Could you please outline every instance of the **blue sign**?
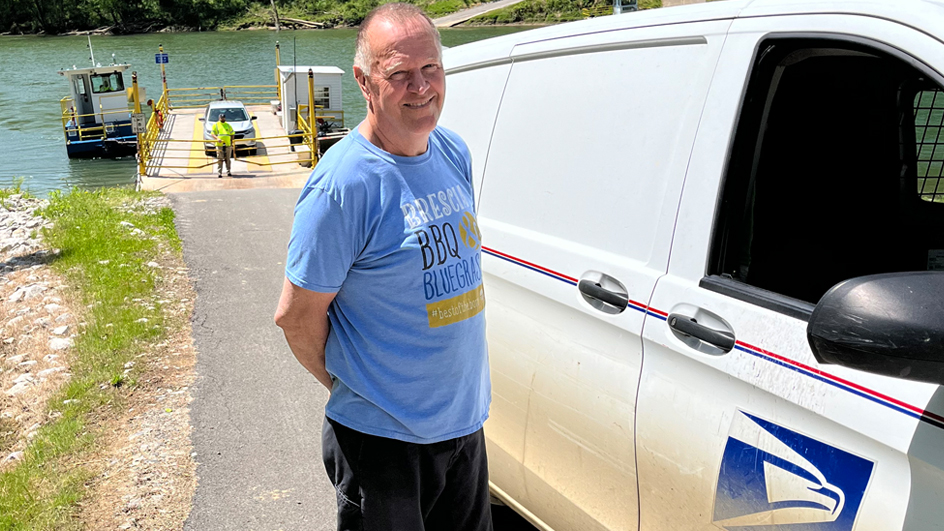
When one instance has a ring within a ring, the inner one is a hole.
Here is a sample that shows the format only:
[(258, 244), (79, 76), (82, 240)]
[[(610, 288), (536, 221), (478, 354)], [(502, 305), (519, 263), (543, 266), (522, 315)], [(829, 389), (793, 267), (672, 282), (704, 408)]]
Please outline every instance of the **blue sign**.
[(716, 525), (729, 531), (852, 531), (874, 467), (874, 462), (743, 412), (738, 412), (723, 454), (716, 492), (713, 520)]
[(169, 55), (166, 53), (159, 53), (155, 54), (155, 63), (158, 64), (165, 64), (169, 63)]

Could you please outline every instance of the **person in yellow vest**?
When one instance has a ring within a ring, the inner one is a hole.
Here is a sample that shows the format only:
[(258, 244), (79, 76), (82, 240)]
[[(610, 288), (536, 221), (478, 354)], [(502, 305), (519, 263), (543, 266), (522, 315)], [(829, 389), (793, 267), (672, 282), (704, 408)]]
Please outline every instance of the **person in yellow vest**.
[(216, 140), (216, 155), (218, 159), (218, 177), (222, 177), (222, 170), (225, 161), (227, 172), (227, 176), (231, 176), (231, 160), (233, 153), (233, 141), (234, 131), (231, 125), (226, 122), (225, 112), (221, 112), (219, 116), (218, 121), (213, 127), (211, 133), (212, 137)]

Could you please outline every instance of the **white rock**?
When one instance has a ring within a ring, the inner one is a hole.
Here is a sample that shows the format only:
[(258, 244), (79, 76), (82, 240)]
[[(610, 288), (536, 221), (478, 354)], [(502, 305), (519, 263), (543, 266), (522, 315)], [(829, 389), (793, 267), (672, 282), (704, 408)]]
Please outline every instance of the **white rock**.
[(39, 377), (45, 377), (65, 370), (65, 368), (61, 367), (52, 367), (38, 372)]
[(53, 329), (52, 332), (54, 335), (61, 336), (65, 334), (69, 328), (68, 325), (63, 325)]
[(28, 361), (24, 361), (17, 364), (18, 367), (29, 367), (34, 365), (38, 363), (37, 362), (36, 360), (26, 360)]
[(24, 359), (26, 355), (25, 354), (21, 354), (19, 355), (12, 356), (8, 358), (7, 357), (7, 361), (12, 364), (16, 364), (24, 360)]
[(17, 384), (25, 382), (30, 382), (34, 381), (34, 377), (31, 374), (27, 373), (23, 373), (15, 379), (13, 381), (14, 384)]
[(14, 337), (10, 337), (3, 340), (4, 345), (5, 344), (12, 344), (15, 340), (15, 338)]
[(62, 310), (62, 306), (58, 304), (52, 303), (53, 304), (48, 304), (44, 306), (45, 311), (50, 314), (58, 313), (58, 312)]
[(37, 326), (45, 327), (49, 325), (51, 321), (50, 318), (46, 317), (40, 317), (33, 321), (33, 324)]
[(15, 451), (17, 452), (13, 452), (6, 457), (3, 461), (4, 462), (14, 461), (23, 459), (24, 453), (21, 451)]
[(64, 350), (70, 348), (74, 343), (71, 338), (52, 338), (49, 342), (49, 348), (53, 350)]
[(43, 361), (48, 362), (46, 363), (52, 362), (59, 358), (59, 356), (54, 354), (49, 354), (45, 356), (44, 355)]
[(8, 299), (9, 302), (18, 302), (24, 299), (25, 295), (25, 291), (19, 287)]
[(141, 318), (137, 320), (136, 319), (135, 323), (147, 323), (148, 321), (148, 319), (146, 318)]
[(15, 396), (27, 390), (30, 386), (30, 382), (22, 382), (15, 385), (6, 391), (6, 395), (7, 394), (11, 396)]
[(140, 235), (145, 234), (143, 233), (145, 232), (138, 228), (134, 228), (131, 232), (132, 235)]
[(110, 260), (102, 260), (98, 262), (101, 265), (106, 265), (111, 262), (110, 261)]
[(121, 221), (120, 224), (122, 226), (131, 228), (135, 227), (135, 225), (127, 221)]
[(146, 266), (152, 268), (161, 269), (161, 267), (158, 263), (151, 261), (146, 264)]
[(58, 323), (62, 323), (71, 320), (72, 316), (68, 313), (64, 313), (55, 318), (55, 322)]
[(5, 326), (8, 327), (15, 325), (20, 322), (21, 322), (25, 319), (21, 316), (16, 316), (8, 321)]

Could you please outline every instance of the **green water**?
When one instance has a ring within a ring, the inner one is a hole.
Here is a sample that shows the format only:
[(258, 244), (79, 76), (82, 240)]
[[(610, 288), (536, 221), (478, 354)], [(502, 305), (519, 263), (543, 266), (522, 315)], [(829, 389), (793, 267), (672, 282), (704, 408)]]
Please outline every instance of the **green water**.
[[(23, 178), (25, 187), (35, 194), (44, 195), (54, 189), (93, 188), (133, 183), (135, 168), (133, 157), (115, 160), (72, 160), (67, 157), (59, 114), (59, 99), (68, 94), (66, 80), (56, 72), (66, 68), (90, 66), (86, 37), (20, 37), (0, 36), (0, 187), (7, 187), (17, 178)], [(208, 86), (274, 84), (274, 47), (277, 40), (281, 43), (281, 63), (285, 65), (334, 65), (344, 70), (343, 95), (347, 124), (355, 124), (364, 118), (364, 104), (351, 73), (355, 30), (293, 31), (261, 31), (183, 33), (92, 37), (96, 62), (110, 64), (114, 53), (117, 63), (130, 63), (139, 76), (139, 81), (147, 90), (147, 97), (156, 99), (160, 92), (160, 70), (153, 60), (160, 43), (171, 58), (166, 70), (169, 88)], [(442, 30), (442, 41), (445, 46), (452, 46), (522, 30), (518, 26)], [(130, 74), (126, 72), (126, 85), (131, 86)]]

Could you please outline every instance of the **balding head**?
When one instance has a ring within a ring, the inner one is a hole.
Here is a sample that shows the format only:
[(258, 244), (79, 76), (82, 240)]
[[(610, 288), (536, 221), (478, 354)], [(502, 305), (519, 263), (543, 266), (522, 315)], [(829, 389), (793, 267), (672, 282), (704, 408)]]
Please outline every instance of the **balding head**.
[(403, 3), (387, 3), (371, 10), (361, 23), (356, 39), (354, 66), (358, 67), (367, 75), (371, 75), (371, 69), (376, 58), (370, 44), (370, 36), (369, 31), (373, 25), (383, 22), (398, 25), (421, 23), (428, 27), (430, 33), (434, 38), (441, 55), (441, 43), (439, 33), (432, 21), (422, 10), (413, 4)]

